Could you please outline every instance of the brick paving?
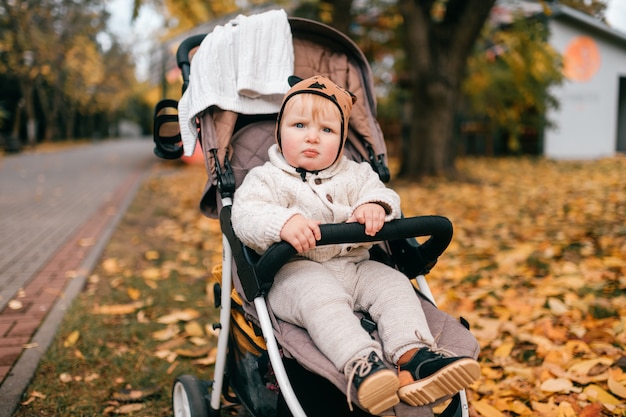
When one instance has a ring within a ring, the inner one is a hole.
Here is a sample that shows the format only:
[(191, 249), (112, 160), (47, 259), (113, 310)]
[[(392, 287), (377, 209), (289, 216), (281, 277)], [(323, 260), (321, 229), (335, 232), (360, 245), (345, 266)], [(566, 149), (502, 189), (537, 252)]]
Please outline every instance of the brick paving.
[(22, 154), (0, 158), (0, 271), (0, 417), (9, 417), (17, 406), (36, 370), (39, 360), (52, 341), (65, 312), (74, 297), (82, 290), (88, 275), (95, 265), (115, 226), (132, 200), (136, 190), (156, 159), (153, 155), (150, 141), (137, 139), (108, 141), (51, 153)]

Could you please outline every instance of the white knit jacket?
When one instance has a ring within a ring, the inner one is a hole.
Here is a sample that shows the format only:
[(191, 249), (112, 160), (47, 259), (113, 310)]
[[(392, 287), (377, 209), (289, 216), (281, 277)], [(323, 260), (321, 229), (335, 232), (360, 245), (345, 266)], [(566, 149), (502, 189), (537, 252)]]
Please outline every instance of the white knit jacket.
[[(269, 150), (269, 162), (251, 170), (235, 193), (232, 211), (232, 223), (235, 233), (245, 245), (260, 253), (265, 252), (272, 244), (280, 241), (280, 233), (284, 225), (295, 213), (324, 223), (342, 223), (347, 221), (356, 207), (366, 203), (380, 203), (387, 211), (386, 221), (401, 217), (400, 199), (397, 193), (385, 186), (367, 162), (358, 163), (342, 157), (332, 166), (315, 174), (308, 173), (305, 182), (297, 171), (286, 162), (275, 144)], [(323, 262), (342, 254), (348, 246), (354, 247), (359, 246), (370, 247), (371, 243), (320, 246), (301, 254), (314, 261)]]

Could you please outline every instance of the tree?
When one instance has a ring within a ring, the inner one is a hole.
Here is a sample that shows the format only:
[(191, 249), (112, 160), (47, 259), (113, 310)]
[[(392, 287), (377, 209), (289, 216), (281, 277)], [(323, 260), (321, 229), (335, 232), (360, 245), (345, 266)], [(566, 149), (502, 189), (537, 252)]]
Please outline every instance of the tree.
[[(104, 3), (99, 0), (38, 0), (22, 1), (0, 0), (0, 74), (15, 80), (20, 87), (19, 100), (11, 99), (19, 104), (13, 118), (14, 127), (13, 132), (16, 138), (22, 127), (21, 112), (26, 114), (27, 144), (34, 145), (38, 138), (38, 132), (43, 132), (43, 141), (49, 141), (61, 137), (72, 138), (75, 132), (76, 120), (90, 123), (97, 118), (108, 122), (99, 129), (104, 130), (115, 121), (112, 117), (120, 114), (131, 94), (135, 91), (134, 64), (130, 58), (130, 52), (122, 48), (112, 35), (111, 46), (105, 50), (98, 40), (99, 35), (106, 34), (106, 23), (108, 16)], [(91, 135), (95, 132), (90, 128), (82, 130), (85, 135)]]
[(488, 137), (493, 137), (496, 132), (506, 132), (508, 150), (515, 152), (520, 150), (520, 136), (526, 129), (538, 132), (544, 129), (549, 121), (545, 119), (546, 109), (559, 107), (556, 98), (550, 94), (549, 87), (560, 83), (562, 78), (560, 55), (547, 43), (548, 29), (544, 15), (529, 17), (519, 15), (512, 24), (496, 28), (488, 26), (469, 60), (468, 75), (465, 81), (463, 90), (469, 104), (464, 112), (466, 116), (484, 120), (481, 127)]
[(406, 71), (412, 92), (411, 103), (411, 122), (408, 139), (404, 147), (400, 176), (415, 179), (425, 175), (455, 175), (455, 149), (453, 137), (455, 115), (461, 96), (461, 87), (466, 71), (467, 60), (495, 1), (489, 0), (399, 0), (398, 6), (404, 21), (404, 36), (406, 56)]

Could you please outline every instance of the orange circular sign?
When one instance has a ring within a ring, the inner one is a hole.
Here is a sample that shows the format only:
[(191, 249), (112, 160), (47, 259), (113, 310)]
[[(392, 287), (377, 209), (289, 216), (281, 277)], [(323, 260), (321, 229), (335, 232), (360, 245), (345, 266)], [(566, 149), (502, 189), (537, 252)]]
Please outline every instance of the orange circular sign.
[(596, 43), (592, 38), (585, 36), (578, 36), (573, 39), (567, 47), (563, 55), (564, 61), (563, 73), (569, 80), (584, 82), (588, 81), (596, 74), (600, 67), (601, 59), (599, 49)]

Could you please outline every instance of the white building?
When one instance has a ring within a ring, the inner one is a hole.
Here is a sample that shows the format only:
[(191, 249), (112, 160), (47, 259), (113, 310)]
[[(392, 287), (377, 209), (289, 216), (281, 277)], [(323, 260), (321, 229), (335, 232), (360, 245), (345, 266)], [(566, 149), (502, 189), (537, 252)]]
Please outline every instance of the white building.
[(544, 132), (544, 156), (556, 159), (591, 159), (612, 156), (619, 152), (626, 152), (626, 35), (581, 12), (565, 6), (555, 6), (550, 21), (550, 44), (563, 55), (566, 80), (562, 85), (554, 89), (553, 93), (560, 103), (560, 109), (551, 111), (547, 116), (557, 126)]

